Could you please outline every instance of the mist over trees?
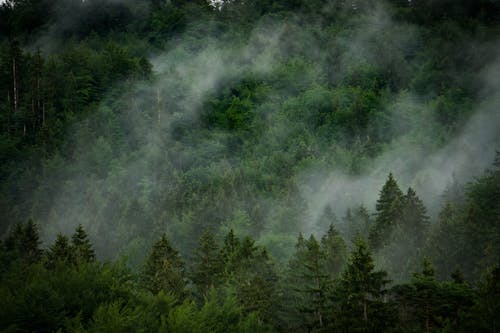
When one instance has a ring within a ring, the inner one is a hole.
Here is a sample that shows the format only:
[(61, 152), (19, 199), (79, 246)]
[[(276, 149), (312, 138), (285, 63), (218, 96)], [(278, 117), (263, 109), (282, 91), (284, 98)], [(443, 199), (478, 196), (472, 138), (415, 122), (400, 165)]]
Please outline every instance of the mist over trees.
[(500, 261), (500, 53), (500, 2), (492, 0), (263, 1), (6, 0), (0, 6), (0, 330), (10, 331), (303, 332), (494, 332), (498, 330)]

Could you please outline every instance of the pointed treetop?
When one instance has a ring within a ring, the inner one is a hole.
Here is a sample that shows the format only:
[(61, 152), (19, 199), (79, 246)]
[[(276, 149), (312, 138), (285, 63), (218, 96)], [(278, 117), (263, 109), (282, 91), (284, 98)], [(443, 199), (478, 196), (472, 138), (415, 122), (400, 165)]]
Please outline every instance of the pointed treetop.
[(83, 228), (82, 224), (79, 224), (71, 238), (72, 238), (72, 246), (75, 252), (75, 258), (77, 262), (90, 262), (95, 260), (95, 253), (93, 249), (87, 234)]

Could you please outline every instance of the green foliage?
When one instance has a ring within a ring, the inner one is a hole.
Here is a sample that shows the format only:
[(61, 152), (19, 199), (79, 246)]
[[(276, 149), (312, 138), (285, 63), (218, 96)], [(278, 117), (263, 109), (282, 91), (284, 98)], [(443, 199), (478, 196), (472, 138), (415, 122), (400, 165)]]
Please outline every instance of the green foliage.
[(165, 234), (163, 234), (161, 239), (154, 244), (152, 249), (145, 261), (143, 272), (143, 284), (145, 288), (155, 294), (163, 290), (165, 293), (171, 293), (177, 297), (182, 299), (185, 294), (184, 262), (182, 260), (179, 254), (171, 245)]
[(375, 267), (372, 256), (366, 244), (363, 240), (359, 239), (355, 242), (355, 246), (341, 280), (340, 295), (340, 319), (338, 324), (342, 329), (350, 331), (362, 330), (373, 331), (382, 331), (388, 328), (393, 319), (394, 315), (390, 304), (386, 303), (384, 296), (387, 292), (386, 286), (389, 281), (385, 271), (374, 271)]
[[(341, 202), (319, 196), (344, 174), (349, 181), (380, 173), (379, 160), (395, 158), (387, 163), (403, 179), (418, 171), (411, 184), (417, 186), (430, 175), (419, 172), (440, 159), (417, 160), (438, 153), (464, 131), (484, 134), (468, 125), (477, 112), (497, 105), (496, 86), (482, 81), (494, 76), (500, 12), (499, 1), (405, 1), (233, 0), (214, 8), (208, 1), (8, 0), (0, 4), (0, 233), (5, 234), (0, 243), (0, 331), (246, 332), (295, 331), (399, 331), (488, 332), (498, 330), (499, 195), (499, 163), (461, 189), (469, 179), (459, 179), (446, 191), (438, 220), (434, 223), (435, 195), (420, 198), (411, 187), (404, 195), (391, 173), (380, 193), (372, 222), (371, 207), (348, 192)], [(130, 272), (122, 263), (99, 263), (98, 259), (114, 260), (125, 255), (131, 265), (143, 270)], [(425, 254), (434, 262), (435, 269), (426, 260), (422, 273), (409, 277)], [(294, 251), (295, 235), (302, 230), (314, 233), (314, 238), (299, 237)], [(71, 238), (66, 237), (69, 223), (78, 226)], [(395, 285), (387, 291), (388, 275), (374, 267), (385, 269)], [(334, 216), (350, 206), (341, 222)], [(359, 184), (360, 191), (370, 191), (365, 183)], [(56, 236), (52, 245), (40, 242)], [(330, 202), (322, 213), (316, 210)], [(349, 246), (354, 250), (347, 261)]]
[(39, 247), (40, 245), (38, 227), (31, 218), (27, 223), (23, 225), (17, 224), (9, 233), (5, 241), (5, 247), (7, 252), (11, 252), (15, 258), (18, 258), (27, 263), (33, 263), (40, 260), (42, 252)]
[(198, 247), (195, 251), (195, 257), (193, 260), (193, 271), (191, 279), (200, 289), (200, 295), (205, 296), (211, 288), (217, 286), (220, 281), (222, 270), (222, 264), (218, 246), (213, 234), (207, 229), (200, 238)]
[(382, 189), (376, 204), (376, 218), (369, 235), (370, 246), (374, 249), (378, 249), (383, 246), (385, 240), (389, 238), (393, 229), (397, 224), (401, 214), (401, 209), (403, 198), (403, 194), (392, 174), (390, 173), (387, 180)]

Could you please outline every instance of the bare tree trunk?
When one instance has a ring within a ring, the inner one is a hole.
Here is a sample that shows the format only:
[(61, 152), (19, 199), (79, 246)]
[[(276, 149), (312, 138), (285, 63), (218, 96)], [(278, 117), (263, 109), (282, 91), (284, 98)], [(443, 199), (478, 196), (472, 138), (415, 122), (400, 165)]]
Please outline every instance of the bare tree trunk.
[(17, 86), (16, 69), (16, 60), (14, 56), (13, 58), (12, 64), (13, 74), (13, 96), (14, 108), (14, 112), (18, 111), (17, 110), (18, 102), (18, 90)]
[(45, 103), (42, 103), (42, 126), (45, 126), (45, 121), (46, 117), (45, 116)]
[(7, 133), (10, 137), (11, 123), (11, 104), (10, 95), (10, 91), (7, 91), (7, 97), (8, 111), (7, 128)]
[(157, 91), (156, 101), (157, 103), (157, 118), (158, 124), (160, 127), (161, 121), (161, 101), (160, 88), (158, 88)]
[(38, 47), (37, 52), (37, 60), (36, 81), (36, 109), (37, 117), (36, 115), (38, 127), (40, 124), (41, 119), (43, 125), (43, 115), (44, 114), (40, 115), (40, 111), (42, 110), (41, 95), (40, 91), (41, 85), (41, 78), (42, 68), (40, 50)]

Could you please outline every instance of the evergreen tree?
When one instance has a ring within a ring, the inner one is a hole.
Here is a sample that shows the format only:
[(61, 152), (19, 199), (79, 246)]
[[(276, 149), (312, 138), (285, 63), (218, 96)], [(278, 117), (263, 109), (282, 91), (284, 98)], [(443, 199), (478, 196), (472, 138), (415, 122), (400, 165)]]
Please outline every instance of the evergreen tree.
[(387, 292), (385, 287), (388, 282), (387, 273), (383, 271), (374, 271), (375, 266), (371, 254), (363, 240), (359, 239), (355, 242), (355, 246), (341, 280), (338, 295), (340, 299), (339, 321), (340, 329), (347, 332), (354, 331), (371, 331), (373, 332), (382, 331), (392, 323), (394, 315), (391, 306), (384, 301), (384, 297)]
[(279, 313), (281, 330), (283, 331), (304, 332), (307, 328), (301, 309), (304, 301), (304, 296), (302, 292), (302, 288), (304, 284), (303, 267), (307, 254), (307, 245), (302, 233), (300, 233), (295, 244), (295, 252), (288, 262), (286, 271), (283, 279), (280, 285), (280, 308)]
[(75, 259), (77, 263), (82, 262), (91, 262), (95, 260), (95, 253), (89, 240), (87, 234), (84, 230), (82, 225), (80, 224), (76, 229), (74, 234), (72, 236), (72, 243), (71, 245), (74, 252)]
[(434, 274), (434, 268), (428, 258), (424, 258), (423, 265), (421, 273), (415, 273), (414, 278), (412, 283), (415, 289), (415, 294), (413, 300), (417, 318), (420, 323), (424, 324), (420, 326), (424, 328), (426, 333), (430, 332), (432, 327), (435, 323), (435, 313), (438, 301), (439, 289), (439, 284), (436, 280)]
[(193, 261), (192, 280), (199, 290), (201, 295), (205, 295), (212, 287), (216, 287), (220, 281), (222, 268), (219, 248), (213, 235), (210, 231), (206, 230), (201, 236), (198, 247), (195, 251), (195, 256)]
[(422, 246), (425, 240), (425, 238), (429, 225), (425, 207), (422, 202), (413, 189), (409, 186), (407, 193), (403, 199), (401, 218), (402, 229), (407, 235), (411, 235), (411, 239), (415, 241), (415, 246), (418, 248)]
[(33, 263), (39, 261), (43, 251), (39, 248), (40, 244), (38, 227), (31, 218), (25, 225), (16, 224), (11, 231), (5, 241), (6, 250), (12, 252), (17, 257), (21, 258), (28, 263)]
[(223, 243), (220, 253), (221, 258), (224, 269), (224, 274), (227, 275), (234, 270), (235, 263), (238, 250), (240, 246), (240, 240), (235, 235), (233, 229), (231, 229), (225, 237)]
[[(304, 240), (301, 234), (299, 235), (296, 246), (296, 253), (289, 263), (286, 282), (288, 295), (284, 298), (285, 304), (289, 308), (286, 314), (291, 317), (295, 316), (294, 320), (289, 323), (289, 329), (296, 331), (309, 331), (326, 329), (328, 324), (329, 314), (332, 310), (332, 305), (330, 301), (329, 293), (332, 283), (326, 264), (327, 259), (322, 244), (311, 235), (308, 240)], [(325, 236), (325, 245), (330, 245), (326, 240), (329, 236)], [(334, 237), (334, 233), (332, 230), (330, 236)]]
[(389, 237), (395, 225), (397, 224), (401, 214), (401, 208), (403, 200), (403, 194), (392, 174), (390, 173), (387, 180), (382, 189), (376, 204), (376, 217), (375, 222), (370, 231), (369, 238), (370, 247), (374, 249), (379, 249), (386, 241)]
[(343, 239), (334, 227), (335, 226), (331, 225), (326, 233), (321, 239), (321, 249), (324, 254), (325, 258), (325, 269), (331, 279), (335, 279), (343, 270), (347, 260), (347, 248)]
[(48, 268), (54, 268), (57, 262), (66, 264), (70, 264), (74, 263), (75, 259), (75, 254), (74, 250), (70, 245), (67, 237), (59, 233), (56, 238), (55, 242), (49, 249), (46, 253), (47, 260), (46, 264)]
[(368, 239), (370, 228), (371, 222), (370, 215), (368, 211), (365, 206), (361, 205), (353, 208), (349, 208), (346, 210), (346, 214), (343, 219), (346, 231), (346, 240), (350, 243), (355, 243), (356, 238), (360, 237), (364, 239)]
[(185, 294), (184, 264), (179, 254), (171, 245), (165, 234), (163, 234), (160, 240), (159, 240), (154, 244), (150, 253), (145, 261), (143, 272), (143, 284), (145, 288), (155, 294), (163, 290), (164, 291), (172, 294), (179, 298), (183, 298)]
[(490, 270), (480, 282), (477, 301), (471, 312), (473, 318), (465, 323), (466, 328), (463, 332), (477, 332), (481, 333), (492, 332), (498, 332), (500, 329), (500, 320), (498, 316), (500, 312), (500, 265), (496, 265), (490, 269)]

